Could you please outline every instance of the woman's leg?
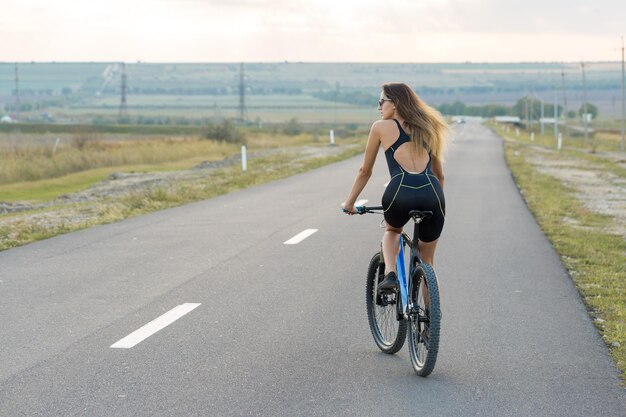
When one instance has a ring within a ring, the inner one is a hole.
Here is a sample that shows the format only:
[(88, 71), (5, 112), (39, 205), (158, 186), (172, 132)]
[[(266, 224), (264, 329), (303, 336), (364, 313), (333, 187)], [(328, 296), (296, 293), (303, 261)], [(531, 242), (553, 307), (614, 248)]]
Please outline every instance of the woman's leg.
[(397, 228), (387, 225), (387, 228), (384, 234), (382, 241), (382, 246), (383, 256), (385, 263), (385, 275), (391, 272), (396, 272), (396, 262), (399, 251), (400, 234), (402, 233), (403, 228)]
[[(431, 242), (425, 242), (419, 241), (418, 245), (421, 258), (426, 263), (433, 266), (434, 259), (434, 255), (438, 240), (438, 239)], [(424, 279), (421, 284), (421, 288), (420, 291), (422, 291), (424, 295), (425, 304), (425, 308), (429, 310), (429, 305), (428, 290), (425, 284)]]
[(428, 264), (432, 266), (434, 265), (434, 255), (438, 241), (438, 239), (431, 242), (427, 242), (419, 241), (418, 245), (420, 254), (423, 261)]

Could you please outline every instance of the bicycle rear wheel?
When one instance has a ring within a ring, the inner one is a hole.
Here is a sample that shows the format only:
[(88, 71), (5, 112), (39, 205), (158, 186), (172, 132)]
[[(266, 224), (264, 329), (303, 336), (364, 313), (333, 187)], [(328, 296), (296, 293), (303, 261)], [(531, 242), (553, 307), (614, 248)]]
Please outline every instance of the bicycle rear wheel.
[(416, 266), (411, 283), (410, 293), (411, 312), (409, 322), (409, 348), (412, 365), (417, 374), (424, 377), (428, 376), (434, 370), (439, 347), (441, 312), (439, 300), (439, 290), (436, 276), (432, 267), (427, 264), (421, 264)]
[(366, 280), (366, 303), (368, 319), (372, 335), (377, 346), (384, 352), (389, 354), (393, 354), (399, 351), (405, 342), (407, 329), (407, 321), (403, 320), (397, 321), (397, 311), (396, 313), (398, 293), (379, 295), (377, 292), (378, 284), (384, 279), (384, 263), (381, 262), (381, 254), (377, 253), (371, 259), (368, 270)]

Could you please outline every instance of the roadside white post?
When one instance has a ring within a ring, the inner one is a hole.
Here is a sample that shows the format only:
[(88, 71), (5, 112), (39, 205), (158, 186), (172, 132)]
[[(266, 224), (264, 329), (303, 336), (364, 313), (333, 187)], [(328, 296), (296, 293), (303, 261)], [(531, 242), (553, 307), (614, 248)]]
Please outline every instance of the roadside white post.
[(519, 128), (516, 128), (516, 136), (519, 137), (520, 133), (520, 132)]
[(534, 141), (535, 133), (533, 132), (531, 132), (530, 138), (531, 142)]
[(558, 136), (557, 146), (558, 150), (561, 150), (562, 144), (562, 135), (559, 131)]
[(242, 171), (245, 172), (247, 171), (247, 158), (246, 147), (244, 144), (241, 148), (241, 155), (242, 167)]
[(334, 134), (334, 130), (332, 129), (331, 128), (329, 133), (330, 137), (330, 144), (331, 146), (335, 145)]
[(60, 142), (60, 138), (57, 137), (55, 141), (54, 148), (53, 146), (52, 154), (54, 155), (58, 146)]

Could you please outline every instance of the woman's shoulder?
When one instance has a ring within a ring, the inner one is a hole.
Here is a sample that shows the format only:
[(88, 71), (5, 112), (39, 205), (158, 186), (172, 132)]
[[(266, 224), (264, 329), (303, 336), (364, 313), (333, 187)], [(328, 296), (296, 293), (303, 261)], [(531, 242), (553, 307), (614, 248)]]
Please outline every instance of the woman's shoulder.
[(396, 123), (394, 119), (380, 119), (375, 121), (372, 125), (372, 129), (381, 130), (386, 130), (396, 126)]

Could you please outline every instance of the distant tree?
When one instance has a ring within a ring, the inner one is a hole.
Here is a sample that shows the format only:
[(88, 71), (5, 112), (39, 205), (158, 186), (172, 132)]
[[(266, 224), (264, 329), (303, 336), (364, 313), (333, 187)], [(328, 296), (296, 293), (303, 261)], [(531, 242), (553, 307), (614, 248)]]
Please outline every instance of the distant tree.
[(576, 118), (576, 111), (572, 110), (569, 110), (567, 113), (567, 118), (571, 119)]
[(63, 87), (61, 91), (62, 95), (66, 96), (72, 94), (72, 89), (69, 87)]
[[(518, 99), (513, 108), (512, 115), (517, 116), (523, 119), (526, 117), (526, 110), (527, 98), (523, 97)], [(529, 117), (535, 120), (540, 117), (541, 113), (541, 101), (539, 100), (531, 99), (528, 103)], [(544, 113), (545, 117), (553, 117), (554, 113), (554, 105), (549, 103), (544, 103)], [(563, 108), (559, 105), (557, 105), (557, 117), (561, 116)]]
[(313, 93), (313, 96), (322, 100), (368, 106), (375, 106), (378, 99), (378, 96), (358, 91), (348, 92), (337, 90)]
[(120, 124), (130, 124), (131, 120), (129, 116), (120, 116), (119, 118), (118, 116), (117, 123)]
[(18, 107), (14, 104), (6, 104), (5, 106), (5, 110), (8, 111), (18, 111), (27, 112), (33, 110), (33, 104), (29, 103), (20, 103), (19, 106), (19, 110)]
[[(598, 107), (590, 103), (587, 103), (587, 113), (590, 113), (592, 116), (592, 118), (596, 118), (598, 114)], [(584, 108), (584, 103), (580, 108), (577, 115), (582, 116), (583, 114), (585, 109)]]

